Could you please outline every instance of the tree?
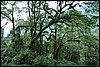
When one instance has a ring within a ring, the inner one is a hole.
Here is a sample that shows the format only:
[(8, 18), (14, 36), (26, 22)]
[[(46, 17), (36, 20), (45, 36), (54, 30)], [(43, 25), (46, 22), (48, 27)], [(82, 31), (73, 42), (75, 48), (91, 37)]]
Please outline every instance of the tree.
[[(27, 12), (25, 13), (28, 14), (27, 19), (28, 20), (22, 19), (17, 19), (15, 20), (17, 25), (19, 25), (13, 30), (15, 30), (15, 38), (14, 42), (16, 42), (13, 44), (19, 47), (15, 48), (11, 46), (9, 47), (13, 48), (11, 49), (16, 51), (19, 53), (15, 53), (15, 55), (11, 58), (13, 58), (11, 63), (17, 64), (20, 65), (22, 64), (39, 66), (40, 65), (52, 65), (56, 66), (61, 65), (89, 65), (93, 66), (94, 65), (98, 65), (99, 60), (95, 58), (99, 58), (98, 53), (99, 52), (98, 47), (99, 47), (98, 42), (98, 38), (92, 34), (91, 29), (94, 28), (97, 21), (97, 19), (95, 18), (90, 14), (88, 12), (84, 13), (81, 11), (74, 8), (78, 6), (80, 7), (78, 8), (84, 8), (83, 3), (84, 4), (87, 4), (84, 6), (89, 6), (92, 8), (91, 4), (94, 4), (92, 1), (88, 2), (89, 1), (83, 2), (82, 2), (83, 4), (80, 4), (80, 1), (55, 1), (57, 6), (57, 8), (56, 9), (52, 8), (50, 8), (49, 3), (49, 1), (31, 1), (23, 2), (22, 0), (22, 3), (25, 3), (26, 7), (23, 7), (21, 11), (21, 9), (18, 9), (18, 12), (23, 12), (24, 8)], [(9, 35), (9, 37), (7, 38), (13, 37), (14, 37), (14, 36)], [(5, 16), (8, 18), (7, 16), (2, 14), (2, 17)], [(84, 9), (90, 11), (89, 8)], [(98, 4), (97, 0), (95, 4), (96, 4)], [(17, 6), (17, 1), (15, 3)], [(14, 9), (15, 9), (13, 5), (12, 7)], [(13, 14), (10, 16), (13, 17)], [(11, 30), (11, 34), (13, 34), (12, 32)], [(94, 6), (93, 9), (95, 9)], [(4, 12), (7, 13), (7, 11)], [(10, 19), (12, 19), (11, 17)], [(13, 26), (14, 27), (14, 23)], [(26, 60), (27, 58), (27, 62)], [(7, 62), (6, 60), (5, 62)], [(91, 5), (88, 5), (89, 4)], [(98, 11), (98, 8), (97, 9)], [(3, 51), (2, 52), (3, 54)], [(96, 62), (98, 63), (95, 63)]]

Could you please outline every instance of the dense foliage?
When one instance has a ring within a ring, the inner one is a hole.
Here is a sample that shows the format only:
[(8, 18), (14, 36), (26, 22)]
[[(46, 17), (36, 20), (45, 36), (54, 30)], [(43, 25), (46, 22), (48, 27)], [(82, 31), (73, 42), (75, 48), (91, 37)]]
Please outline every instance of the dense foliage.
[[(6, 19), (8, 23), (11, 22), (12, 22), (13, 27), (10, 31), (10, 34), (7, 35), (7, 37), (1, 37), (1, 66), (99, 66), (99, 35), (95, 35), (90, 31), (95, 28), (97, 23), (99, 11), (99, 2), (97, 1), (85, 1), (81, 3), (80, 2), (82, 1), (53, 1), (57, 6), (56, 8), (50, 7), (50, 1), (1, 1), (1, 19)], [(23, 3), (27, 6), (22, 7), (18, 7), (18, 4), (22, 4)], [(21, 16), (24, 12), (26, 15), (26, 17), (25, 18), (21, 18)], [(75, 9), (75, 7), (81, 8), (81, 10)], [(7, 5), (10, 5), (11, 7), (12, 8), (8, 8)], [(24, 19), (27, 18), (26, 20)]]

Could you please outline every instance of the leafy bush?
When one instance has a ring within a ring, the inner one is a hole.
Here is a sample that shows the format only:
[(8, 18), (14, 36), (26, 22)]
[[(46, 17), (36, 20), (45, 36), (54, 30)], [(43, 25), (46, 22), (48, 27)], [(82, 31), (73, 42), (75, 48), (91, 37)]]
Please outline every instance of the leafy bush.
[(2, 63), (6, 64), (11, 63), (11, 59), (16, 55), (16, 51), (12, 48), (6, 45), (0, 50), (2, 50), (1, 55), (1, 63)]
[(39, 56), (37, 56), (34, 60), (34, 66), (53, 66), (54, 65), (53, 62), (54, 60), (51, 58), (46, 57), (43, 55)]
[(57, 66), (77, 66), (77, 64), (73, 62), (69, 61), (62, 59), (64, 60), (58, 60), (57, 62)]
[(27, 64), (32, 65), (34, 57), (34, 54), (28, 49), (24, 50), (21, 50), (19, 54), (18, 54), (14, 57), (12, 59), (12, 64), (19, 65), (23, 64)]
[(34, 60), (34, 66), (76, 66), (77, 64), (73, 62), (62, 59), (60, 60), (55, 60), (51, 58), (46, 57), (42, 55), (43, 56), (37, 56)]

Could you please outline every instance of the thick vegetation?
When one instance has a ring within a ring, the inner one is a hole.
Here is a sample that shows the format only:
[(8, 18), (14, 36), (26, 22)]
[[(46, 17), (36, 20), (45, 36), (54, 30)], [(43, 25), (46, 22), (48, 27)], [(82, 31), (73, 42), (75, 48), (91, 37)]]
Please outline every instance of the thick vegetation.
[[(3, 37), (3, 33), (0, 34), (2, 34), (1, 39), (1, 66), (99, 66), (99, 40), (98, 35), (94, 35), (93, 32), (90, 31), (95, 28), (97, 23), (99, 11), (99, 2), (97, 1), (88, 1), (80, 3), (80, 1), (56, 1), (56, 3), (54, 3), (58, 6), (55, 8), (51, 8), (49, 3), (51, 2), (47, 1), (1, 1), (1, 20), (6, 19), (8, 23), (11, 22), (12, 22), (12, 27), (14, 27), (10, 30), (10, 34), (7, 35), (7, 37)], [(22, 7), (18, 7), (18, 4), (22, 4), (23, 3), (27, 6)], [(25, 14), (27, 19), (21, 18), (21, 16), (24, 12)], [(8, 5), (12, 6), (9, 8), (6, 6)], [(4, 30), (4, 28), (2, 25), (1, 29)], [(76, 9), (76, 7), (80, 8), (80, 10), (78, 9)], [(8, 24), (6, 23), (4, 26), (5, 26)]]

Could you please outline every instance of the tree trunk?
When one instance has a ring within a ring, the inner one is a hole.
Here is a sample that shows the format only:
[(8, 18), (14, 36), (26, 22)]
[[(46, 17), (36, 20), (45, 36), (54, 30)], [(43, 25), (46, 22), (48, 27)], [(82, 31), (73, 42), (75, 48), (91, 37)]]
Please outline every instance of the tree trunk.
[(54, 49), (54, 54), (53, 59), (57, 59), (56, 54), (56, 50), (57, 46), (56, 42), (57, 43), (56, 41), (57, 37), (57, 27), (55, 22), (55, 33), (54, 40), (55, 40), (53, 45)]
[(13, 35), (15, 38), (15, 32), (14, 29), (15, 31), (14, 20), (13, 14), (14, 10), (13, 5), (12, 6), (12, 17), (13, 29), (14, 33), (13, 31)]
[(1, 26), (1, 40), (3, 38), (4, 34), (4, 30)]

